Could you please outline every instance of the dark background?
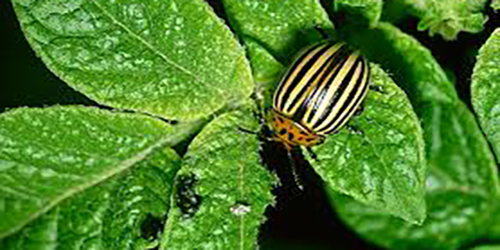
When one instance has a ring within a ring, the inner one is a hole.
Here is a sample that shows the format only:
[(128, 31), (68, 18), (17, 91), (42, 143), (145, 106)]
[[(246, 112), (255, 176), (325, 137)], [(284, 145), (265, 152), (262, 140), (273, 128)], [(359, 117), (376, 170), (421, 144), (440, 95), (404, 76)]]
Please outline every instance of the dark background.
[[(263, 249), (377, 249), (374, 245), (364, 241), (345, 226), (330, 207), (320, 179), (303, 159), (300, 153), (295, 151), (293, 155), (303, 180), (305, 188), (303, 191), (298, 190), (290, 175), (288, 161), (279, 161), (275, 159), (287, 159), (286, 153), (279, 145), (264, 144), (261, 154), (268, 167), (277, 172), (282, 179), (283, 186), (274, 189), (278, 201), (276, 207), (269, 207), (266, 213), (269, 218), (262, 226), (259, 240)], [(48, 70), (32, 50), (25, 39), (14, 14), (10, 1), (2, 0), (0, 4), (0, 63), (0, 112), (23, 106), (38, 107), (73, 104), (97, 106), (95, 102), (73, 90)], [(489, 8), (484, 11), (490, 17), (483, 32), (476, 34), (460, 33), (456, 41), (445, 41), (438, 35), (430, 38), (426, 32), (417, 32), (418, 19), (410, 16), (400, 20), (396, 24), (399, 28), (415, 37), (428, 48), (454, 81), (461, 99), (470, 106), (470, 78), (478, 50), (495, 28), (500, 26), (500, 15)], [(220, 5), (215, 0), (209, 1), (215, 9), (220, 9)]]

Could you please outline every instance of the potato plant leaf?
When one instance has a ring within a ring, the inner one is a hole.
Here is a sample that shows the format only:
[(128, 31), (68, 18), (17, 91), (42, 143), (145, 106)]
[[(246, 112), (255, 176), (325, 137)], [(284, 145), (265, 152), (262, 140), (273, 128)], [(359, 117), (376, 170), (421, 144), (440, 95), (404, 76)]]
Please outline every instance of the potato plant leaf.
[[(447, 188), (441, 189), (436, 194), (427, 192), (427, 200), (429, 217), (422, 227), (417, 227), (394, 220), (379, 210), (372, 210), (363, 215), (361, 204), (352, 205), (337, 203), (343, 212), (343, 218), (359, 233), (380, 244), (397, 248), (418, 248), (421, 241), (431, 248), (442, 249), (452, 248), (479, 236), (488, 220), (488, 213), (492, 212), (493, 202), (497, 194), (498, 183), (495, 162), (492, 154), (478, 127), (472, 114), (458, 99), (451, 83), (427, 50), (412, 38), (388, 24), (380, 23), (376, 29), (349, 31), (345, 29), (343, 35), (362, 49), (372, 60), (380, 62), (385, 69), (393, 73), (394, 79), (408, 93), (417, 114), (422, 122), (426, 144), (426, 156), (431, 174), (427, 178), (427, 185), (436, 185), (436, 183), (447, 183), (451, 190), (447, 193)], [(467, 194), (467, 199), (454, 201), (456, 189)], [(359, 214), (355, 216), (349, 211), (357, 210)], [(454, 223), (459, 223), (466, 226), (457, 227)], [(471, 195), (467, 193), (469, 189), (473, 190)], [(374, 216), (372, 211), (377, 211), (378, 215)], [(461, 216), (464, 210), (467, 216)]]
[(414, 38), (404, 33), (394, 26), (388, 23), (380, 22), (377, 26), (372, 29), (367, 29), (354, 24), (349, 23), (339, 28), (339, 32), (343, 38), (361, 50), (363, 54), (367, 56), (369, 60), (380, 64), (385, 71), (389, 73), (394, 80), (407, 94), (418, 114), (418, 107), (429, 101), (438, 101), (452, 103), (458, 99), (454, 86), (438, 63), (433, 57), (430, 51), (424, 47)]
[[(199, 124), (192, 124), (175, 128), (159, 120), (142, 115), (118, 113), (93, 108), (73, 106), (75, 107), (58, 107), (39, 109), (17, 109), (0, 115), (0, 219), (0, 239), (11, 241), (7, 237), (17, 232), (23, 228), (29, 231), (31, 226), (37, 227), (47, 221), (57, 222), (43, 216), (56, 210), (57, 220), (62, 219), (66, 222), (83, 223), (87, 220), (93, 220), (91, 215), (86, 216), (86, 211), (92, 212), (92, 205), (98, 206), (96, 212), (113, 212), (106, 207), (112, 205), (116, 209), (128, 214), (127, 205), (145, 206), (142, 213), (139, 208), (137, 216), (142, 217), (150, 208), (152, 213), (158, 213), (164, 202), (160, 199), (162, 195), (168, 195), (168, 177), (177, 166), (172, 162), (177, 158), (171, 151), (165, 151), (161, 158), (151, 158), (152, 162), (144, 163), (153, 154), (165, 147), (174, 145), (199, 128)], [(157, 171), (161, 178), (147, 184), (156, 185), (155, 189), (136, 194), (134, 189), (145, 188), (146, 176), (152, 172)], [(112, 226), (109, 230), (125, 230), (124, 215), (116, 214), (107, 225)], [(101, 206), (99, 201), (113, 193), (122, 196), (123, 201), (110, 204), (106, 200)], [(87, 199), (81, 197), (89, 197), (96, 200), (96, 204), (86, 203)], [(138, 183), (136, 188), (119, 180), (127, 180), (131, 183)], [(79, 213), (73, 213), (69, 210), (78, 211), (82, 210), (81, 219)], [(134, 168), (145, 164), (144, 170)], [(113, 233), (109, 232), (109, 237), (117, 237)], [(126, 176), (133, 172), (135, 177)]]
[(346, 16), (348, 16), (357, 22), (361, 24), (367, 24), (373, 28), (379, 21), (382, 13), (383, 1), (381, 0), (338, 0), (334, 2), (334, 12), (341, 12), (350, 13)]
[(491, 3), (491, 7), (495, 10), (500, 10), (500, 0), (492, 0)]
[(465, 32), (476, 33), (481, 31), (485, 22), (487, 21), (487, 16), (482, 13), (489, 0), (471, 0), (467, 1), (459, 0), (448, 0), (444, 1), (438, 0), (404, 0), (402, 1), (388, 1), (389, 8), (397, 8), (402, 9), (411, 14), (420, 18), (418, 26), (418, 30), (427, 30), (431, 36), (437, 34), (441, 35), (444, 39), (451, 40), (455, 40), (459, 32)]
[(365, 206), (351, 199), (336, 196), (333, 201), (342, 219), (361, 235), (374, 242), (390, 249), (421, 249), (423, 244), (428, 249), (455, 249), (465, 243), (470, 242), (482, 236), (490, 223), (490, 215), (494, 209), (493, 203), (497, 201), (498, 185), (496, 166), (487, 144), (477, 127), (474, 117), (461, 102), (456, 105), (430, 105), (426, 107), (428, 111), (427, 118), (433, 121), (433, 134), (437, 135), (430, 141), (434, 164), (430, 164), (427, 174), (426, 185), (426, 198), (428, 206), (428, 217), (422, 226), (416, 226), (396, 219), (379, 210)]
[(248, 37), (258, 42), (269, 52), (282, 63), (290, 63), (294, 55), (305, 46), (318, 41), (323, 38), (315, 29), (319, 27), (331, 29), (333, 26), (329, 20), (328, 16), (318, 1), (314, 0), (305, 0), (283, 1), (279, 0), (259, 1), (222, 0), (231, 25), (241, 37), (246, 38)]
[(176, 191), (172, 199), (176, 201), (170, 212), (160, 249), (255, 249), (257, 245), (257, 238), (260, 224), (265, 220), (264, 211), (274, 200), (270, 190), (277, 180), (259, 162), (259, 144), (257, 136), (239, 131), (239, 127), (251, 130), (258, 131), (258, 123), (249, 107), (245, 109), (224, 114), (214, 120), (198, 135), (189, 147), (181, 170), (176, 178)]
[(119, 1), (91, 0), (11, 0), (26, 37), (32, 47), (48, 68), (72, 87), (98, 102), (117, 108), (121, 108), (156, 114), (171, 119), (193, 119), (210, 114), (223, 106), (225, 102), (229, 102), (249, 96), (254, 89), (249, 66), (245, 58), (244, 51), (224, 24), (202, 0), (176, 0), (166, 1), (144, 0)]
[(487, 245), (483, 246), (480, 246), (469, 249), (471, 250), (500, 250), (500, 245)]
[(497, 95), (500, 91), (500, 28), (495, 30), (488, 40), (480, 50), (472, 78), (472, 85), (471, 89), (472, 99), (472, 103), (480, 124), (483, 130), (490, 142), (498, 158), (500, 158), (500, 100)]
[(286, 69), (263, 47), (260, 44), (249, 38), (245, 38), (245, 42), (252, 69), (252, 71), (256, 84), (256, 99), (262, 109), (261, 112), (265, 112), (266, 108), (271, 107), (272, 103), (273, 94), (277, 84), (276, 84)]
[(378, 66), (372, 65), (372, 82), (381, 92), (370, 90), (364, 104), (364, 110), (361, 116), (354, 119), (350, 122), (350, 126), (359, 131), (353, 133), (344, 128), (340, 133), (329, 136), (324, 144), (317, 147), (315, 151), (318, 156), (318, 162), (311, 162), (318, 173), (333, 190), (352, 196), (356, 200), (402, 218), (412, 223), (421, 224), (426, 216), (426, 207), (424, 199), (424, 184), (426, 167), (424, 145), (420, 123), (412, 108), (410, 103), (406, 96)]
[(495, 211), (491, 213), (489, 224), (491, 225), (489, 227), (485, 233), (481, 238), (487, 239), (492, 241), (496, 241), (500, 240), (500, 203), (496, 201), (496, 206), (497, 206)]
[(167, 217), (174, 176), (180, 166), (180, 159), (172, 149), (167, 149), (154, 153), (132, 168), (103, 183), (88, 189), (63, 202), (35, 220), (16, 234), (0, 241), (0, 249), (19, 250), (67, 248), (94, 249), (147, 249), (158, 245), (163, 223)]

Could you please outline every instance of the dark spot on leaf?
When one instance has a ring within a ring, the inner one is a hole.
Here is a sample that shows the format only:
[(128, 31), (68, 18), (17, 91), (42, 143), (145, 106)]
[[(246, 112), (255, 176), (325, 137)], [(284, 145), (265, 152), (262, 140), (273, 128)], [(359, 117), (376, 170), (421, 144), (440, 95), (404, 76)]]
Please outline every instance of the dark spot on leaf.
[(288, 140), (292, 140), (294, 138), (294, 134), (291, 132), (289, 133), (288, 134)]
[(146, 218), (143, 220), (140, 226), (141, 233), (141, 237), (146, 240), (151, 241), (153, 241), (160, 238), (161, 236), (162, 231), (164, 227), (164, 223), (166, 220), (166, 218), (160, 218), (155, 216), (151, 214), (147, 214)]
[(283, 135), (287, 133), (287, 130), (283, 128), (283, 130), (282, 128), (279, 132), (280, 135)]
[(182, 212), (184, 218), (189, 218), (195, 215), (201, 205), (202, 197), (198, 194), (196, 192), (195, 186), (198, 180), (194, 174), (188, 175), (183, 175), (179, 177), (177, 184), (177, 191), (176, 204)]

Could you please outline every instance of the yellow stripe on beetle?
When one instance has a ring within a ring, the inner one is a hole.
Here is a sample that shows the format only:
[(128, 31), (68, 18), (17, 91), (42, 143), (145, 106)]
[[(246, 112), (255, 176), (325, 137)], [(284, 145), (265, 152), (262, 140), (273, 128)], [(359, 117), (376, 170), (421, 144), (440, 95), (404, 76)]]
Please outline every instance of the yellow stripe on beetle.
[(292, 65), (281, 81), (273, 96), (273, 107), (268, 117), (274, 139), (283, 142), (287, 147), (299, 145), (309, 147), (321, 143), (326, 135), (336, 132), (351, 118), (366, 96), (370, 77), (370, 69), (366, 60), (357, 52), (349, 49), (342, 43), (335, 44), (323, 43), (311, 47), (305, 50)]

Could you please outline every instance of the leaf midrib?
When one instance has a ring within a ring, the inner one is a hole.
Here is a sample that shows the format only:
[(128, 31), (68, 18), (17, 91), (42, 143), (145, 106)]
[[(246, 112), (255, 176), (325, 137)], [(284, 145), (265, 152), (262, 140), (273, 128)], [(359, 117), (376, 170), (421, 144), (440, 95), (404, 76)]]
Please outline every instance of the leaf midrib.
[(142, 37), (135, 33), (130, 29), (123, 23), (116, 18), (100, 4), (95, 0), (88, 1), (93, 4), (106, 16), (114, 23), (125, 31), (137, 40), (167, 63), (190, 76), (196, 81), (203, 84), (207, 84), (198, 78), (196, 74), (187, 69), (182, 66), (171, 60), (162, 52)]

